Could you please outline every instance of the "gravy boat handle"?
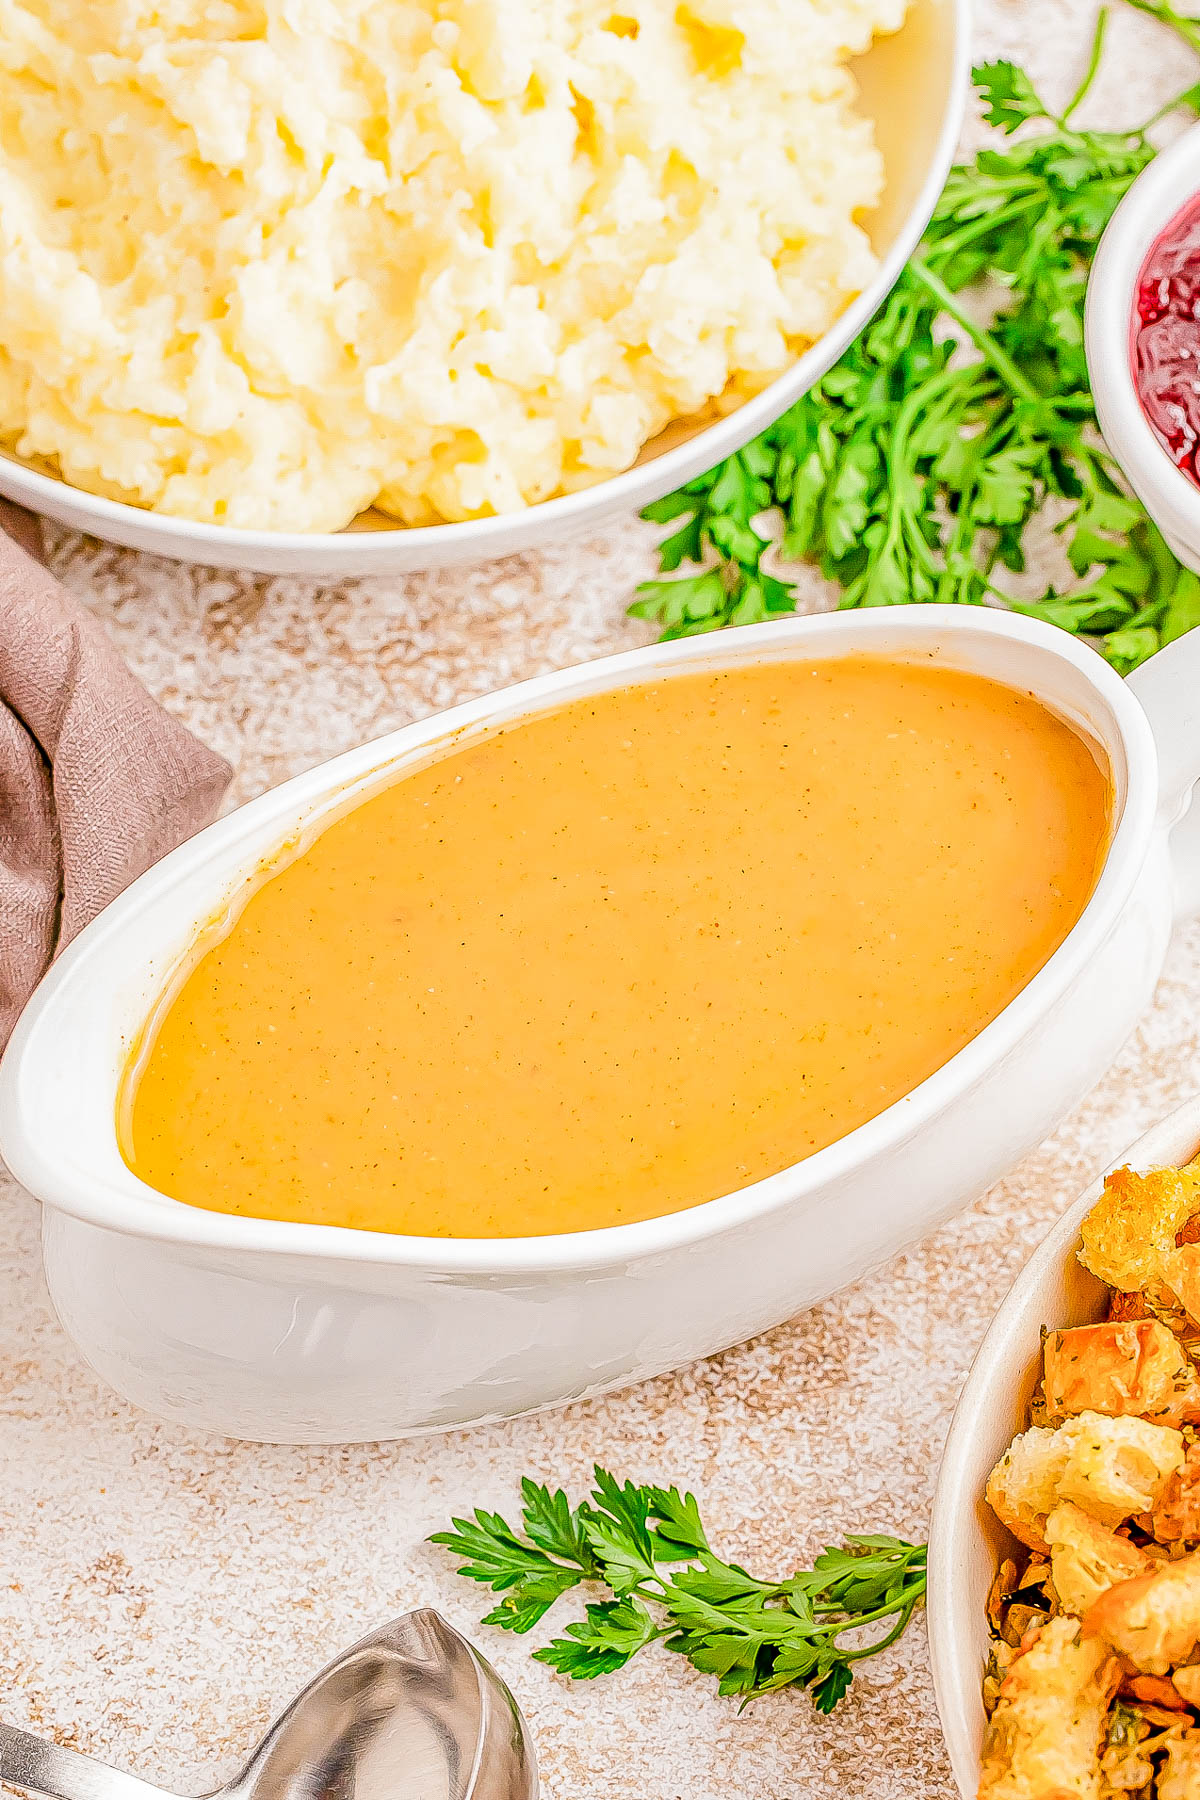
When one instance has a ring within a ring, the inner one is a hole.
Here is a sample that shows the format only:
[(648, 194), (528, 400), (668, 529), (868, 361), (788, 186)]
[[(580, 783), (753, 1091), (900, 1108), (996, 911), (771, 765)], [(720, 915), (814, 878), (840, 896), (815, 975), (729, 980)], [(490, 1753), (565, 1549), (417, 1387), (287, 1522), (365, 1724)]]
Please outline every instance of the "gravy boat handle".
[(1148, 717), (1157, 748), (1159, 768), (1159, 816), (1169, 829), (1175, 915), (1177, 923), (1200, 913), (1200, 799), (1196, 798), (1200, 775), (1200, 628), (1196, 628), (1163, 648), (1127, 677), (1127, 683)]
[(18, 1728), (0, 1722), (0, 1780), (53, 1800), (164, 1800), (164, 1791), (138, 1778)]

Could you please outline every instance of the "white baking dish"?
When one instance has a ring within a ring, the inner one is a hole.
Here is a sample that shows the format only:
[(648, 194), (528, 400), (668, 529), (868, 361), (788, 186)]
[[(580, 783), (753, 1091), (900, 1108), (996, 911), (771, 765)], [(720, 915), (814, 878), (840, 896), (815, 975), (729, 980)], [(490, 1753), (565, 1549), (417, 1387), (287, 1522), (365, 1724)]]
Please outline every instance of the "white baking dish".
[[(1189, 823), (1168, 837), (1200, 771), (1200, 632), (1165, 651), (1131, 683), (1124, 683), (1088, 647), (1041, 623), (982, 609), (922, 606), (792, 620), (647, 648), (541, 678), (401, 731), (308, 772), (214, 825), (143, 876), (65, 951), (26, 1010), (0, 1069), (0, 1150), (16, 1175), (45, 1203), (45, 1261), (51, 1293), (65, 1327), (90, 1362), (120, 1391), (158, 1415), (253, 1439), (319, 1441), (389, 1437), (519, 1413), (661, 1372), (765, 1329), (865, 1272), (938, 1224), (1033, 1147), (1106, 1068), (1153, 991), (1176, 914), (1200, 900), (1200, 841)], [(901, 1102), (810, 1159), (727, 1197), (669, 1216), (589, 1233), (502, 1241), (418, 1238), (235, 1217), (176, 1204), (138, 1182), (121, 1159), (114, 1123), (119, 1072), (152, 1004), (201, 925), (217, 915), (264, 858), (372, 785), (460, 739), (584, 696), (685, 670), (834, 656), (851, 651), (936, 659), (1028, 690), (1094, 735), (1111, 759), (1116, 825), (1094, 896), (1064, 944), (1016, 1000), (966, 1048)]]

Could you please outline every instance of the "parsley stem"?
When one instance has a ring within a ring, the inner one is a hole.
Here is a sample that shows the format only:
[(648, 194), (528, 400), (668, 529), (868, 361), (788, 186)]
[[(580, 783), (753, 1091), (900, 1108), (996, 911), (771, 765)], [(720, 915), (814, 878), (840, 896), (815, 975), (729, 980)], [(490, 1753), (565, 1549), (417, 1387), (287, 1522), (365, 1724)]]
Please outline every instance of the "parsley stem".
[(887, 458), (890, 496), (882, 558), (894, 557), (902, 540), (906, 549), (936, 580), (937, 566), (931, 549), (918, 532), (905, 530), (910, 509), (904, 503), (905, 492), (915, 473), (915, 461), (910, 448), (910, 436), (923, 411), (930, 411), (934, 397), (958, 380), (958, 371), (946, 366), (922, 387), (913, 388), (898, 408)]
[(1108, 6), (1104, 6), (1099, 11), (1093, 36), (1090, 57), (1085, 73), (1075, 93), (1062, 114), (1060, 123), (1065, 125), (1085, 98), (1094, 82), (1101, 58), (1106, 31), (1110, 14)]
[[(968, 220), (955, 231), (939, 238), (935, 245), (926, 245), (927, 252), (936, 255), (939, 262), (948, 263), (960, 251), (975, 239), (995, 233), (995, 219), (989, 212), (979, 217)], [(1044, 209), (1044, 195), (1032, 190), (1023, 201), (1010, 200), (1006, 204), (1006, 218), (1012, 219), (1025, 213)], [(1031, 185), (1023, 181), (1013, 186)]]
[(1040, 402), (1046, 399), (1032, 385), (990, 332), (970, 318), (947, 285), (917, 256), (908, 265), (909, 272), (924, 285), (942, 309), (965, 331), (995, 372), (1017, 396), (1028, 401)]
[(1187, 89), (1183, 90), (1156, 110), (1140, 129), (1140, 135), (1144, 139), (1147, 132), (1164, 118), (1179, 108), (1186, 107), (1195, 115), (1199, 112), (1197, 84), (1191, 84)]
[[(887, 1648), (901, 1637), (909, 1624), (920, 1596), (916, 1596), (897, 1611), (895, 1624), (885, 1636), (857, 1649), (844, 1649), (838, 1645), (838, 1655), (848, 1662), (862, 1660)], [(864, 1621), (855, 1621), (856, 1626)]]

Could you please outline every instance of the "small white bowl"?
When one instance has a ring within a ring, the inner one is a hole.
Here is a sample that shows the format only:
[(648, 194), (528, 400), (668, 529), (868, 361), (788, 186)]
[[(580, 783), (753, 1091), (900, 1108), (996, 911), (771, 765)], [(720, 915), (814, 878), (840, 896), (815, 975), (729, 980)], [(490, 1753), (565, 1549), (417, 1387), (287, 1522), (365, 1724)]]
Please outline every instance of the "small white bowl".
[[(230, 1435), (275, 1441), (374, 1440), (512, 1415), (660, 1373), (776, 1325), (930, 1231), (1028, 1152), (1104, 1072), (1153, 993), (1175, 918), (1200, 906), (1200, 807), (1176, 825), (1200, 775), (1200, 731), (1192, 727), (1200, 686), (1200, 631), (1178, 640), (1123, 683), (1095, 652), (1058, 628), (987, 608), (925, 605), (797, 618), (649, 647), (553, 674), (419, 723), (312, 770), (214, 824), (139, 879), (60, 955), (23, 1014), (0, 1067), (0, 1150), (16, 1177), (45, 1202), (44, 1249), (48, 1285), (61, 1320), (90, 1363), (122, 1393), (162, 1417)], [(265, 859), (316, 829), (350, 800), (458, 745), (576, 699), (692, 671), (818, 660), (854, 652), (937, 661), (1031, 693), (1085, 730), (1105, 751), (1113, 774), (1113, 838), (1094, 892), (1074, 930), (1027, 987), (960, 1053), (882, 1114), (796, 1165), (726, 1196), (668, 1216), (592, 1231), (522, 1239), (436, 1239), (235, 1216), (176, 1203), (138, 1181), (121, 1158), (115, 1100), (130, 1047), (174, 966)]]
[(1106, 228), (1095, 257), (1087, 289), (1085, 316), (1085, 346), (1090, 380), (1102, 435), (1129, 482), (1181, 563), (1200, 572), (1200, 490), (1177, 466), (1155, 434), (1143, 410), (1134, 379), (1132, 336), (1138, 278), (1147, 253), (1166, 227), (1188, 202), (1200, 195), (1200, 123), (1159, 154), (1131, 186)]
[(876, 277), (823, 337), (763, 391), (722, 418), (679, 421), (648, 446), (634, 468), (581, 491), (545, 501), (519, 512), (430, 527), (407, 528), (371, 511), (339, 533), (287, 533), (236, 529), (163, 515), (89, 494), (0, 448), (0, 494), (46, 517), (105, 540), (166, 557), (247, 571), (340, 579), (482, 562), (595, 528), (610, 517), (638, 509), (715, 465), (764, 430), (833, 365), (880, 307), (921, 237), (946, 178), (962, 123), (969, 73), (971, 0), (914, 0), (901, 31), (880, 41), (852, 65), (860, 90), (862, 111), (873, 120), (886, 171), (885, 194), (866, 225), (881, 263)]
[[(985, 1612), (988, 1591), (1000, 1559), (1011, 1551), (1011, 1541), (984, 1501), (986, 1478), (1014, 1435), (1027, 1426), (1029, 1405), (1041, 1368), (1041, 1328), (1091, 1323), (1105, 1316), (1107, 1292), (1076, 1260), (1082, 1222), (1102, 1191), (1101, 1177), (1067, 1211), (1043, 1241), (1001, 1305), (971, 1367), (947, 1437), (934, 1498), (929, 1535), (928, 1625), (934, 1686), (950, 1760), (964, 1800), (977, 1800), (985, 1717), (980, 1691), (990, 1642)], [(1112, 1169), (1129, 1164), (1140, 1172), (1185, 1164), (1200, 1155), (1200, 1098), (1183, 1104), (1112, 1162)]]

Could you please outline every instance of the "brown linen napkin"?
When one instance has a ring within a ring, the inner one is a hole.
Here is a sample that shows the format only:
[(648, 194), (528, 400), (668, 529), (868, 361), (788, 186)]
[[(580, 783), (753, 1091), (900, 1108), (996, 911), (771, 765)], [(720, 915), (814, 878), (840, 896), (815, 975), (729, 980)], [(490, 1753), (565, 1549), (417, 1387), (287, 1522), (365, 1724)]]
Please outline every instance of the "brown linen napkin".
[(126, 668), (101, 627), (39, 562), (40, 531), (36, 520), (0, 502), (0, 1048), (7, 1041), (19, 1012), (56, 952), (137, 875), (211, 819), (231, 776), (228, 765), (161, 709)]

